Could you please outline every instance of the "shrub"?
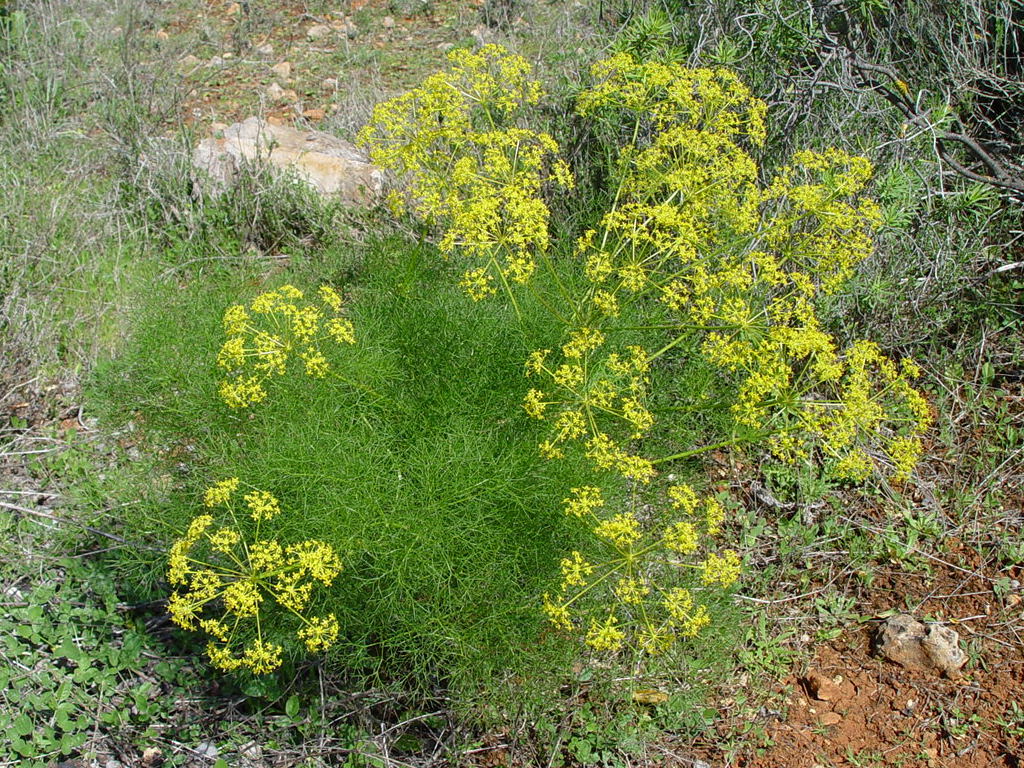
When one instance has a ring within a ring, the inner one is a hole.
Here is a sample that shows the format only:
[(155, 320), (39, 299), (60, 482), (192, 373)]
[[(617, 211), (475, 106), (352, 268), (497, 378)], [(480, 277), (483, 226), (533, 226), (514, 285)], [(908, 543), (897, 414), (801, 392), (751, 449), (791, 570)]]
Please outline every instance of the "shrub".
[[(570, 248), (552, 249), (544, 193), (573, 183), (552, 137), (522, 125), (541, 92), (524, 61), (490, 45), (476, 53), (454, 52), (449, 70), (379, 108), (364, 135), (374, 159), (410, 177), (405, 204), (441, 231), (438, 249), (387, 244), (371, 253), (352, 282), (321, 287), (315, 302), (290, 283), (234, 302), (197, 301), (191, 328), (139, 338), (128, 380), (148, 419), (181, 440), (184, 413), (203, 431), (204, 468), (192, 494), (215, 477), (242, 478), (288, 510), (250, 533), (236, 521), (219, 529), (185, 496), (161, 511), (157, 539), (175, 538), (168, 579), (183, 588), (170, 605), (176, 621), (227, 644), (234, 633), (225, 618), (254, 619), (248, 648), (220, 665), (268, 672), (317, 627), (317, 650), (337, 638), (332, 657), (354, 669), (471, 689), (509, 669), (538, 668), (546, 652), (568, 647), (543, 626), (580, 636), (593, 652), (659, 654), (711, 623), (715, 595), (739, 578), (742, 558), (722, 543), (727, 507), (683, 482), (654, 482), (660, 470), (685, 458), (728, 445), (762, 444), (784, 462), (819, 464), (832, 475), (857, 480), (876, 470), (904, 478), (913, 468), (928, 419), (926, 402), (910, 385), (915, 366), (888, 360), (867, 340), (842, 349), (817, 319), (816, 303), (837, 290), (869, 251), (878, 208), (861, 194), (871, 169), (866, 160), (838, 151), (798, 153), (764, 185), (749, 150), (763, 142), (765, 108), (731, 72), (638, 61), (623, 53), (597, 64), (575, 107), (583, 118), (613, 125), (624, 142), (610, 150), (613, 207)], [(687, 400), (729, 413), (728, 431), (684, 450), (655, 456), (659, 427), (687, 419)], [(268, 542), (309, 542), (333, 564), (317, 591), (279, 579), (314, 575), (312, 565), (286, 556), (264, 564)], [(670, 370), (695, 384), (675, 399), (651, 388)], [(450, 278), (447, 258), (459, 258), (459, 292)], [(161, 580), (164, 563), (146, 563), (151, 583)], [(188, 560), (201, 544), (216, 553)], [(213, 644), (210, 657), (223, 662), (225, 649)], [(710, 368), (718, 383), (700, 390)]]

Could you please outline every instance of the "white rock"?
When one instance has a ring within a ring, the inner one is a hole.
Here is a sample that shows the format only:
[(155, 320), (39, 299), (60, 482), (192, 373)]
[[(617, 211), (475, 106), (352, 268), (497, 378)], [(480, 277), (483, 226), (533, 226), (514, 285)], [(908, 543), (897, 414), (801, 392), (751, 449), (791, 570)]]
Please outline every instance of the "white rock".
[(207, 63), (207, 67), (224, 67), (224, 59), (220, 56), (213, 56)]
[(211, 759), (216, 758), (219, 753), (219, 750), (213, 742), (207, 741), (203, 741), (198, 744), (195, 751), (200, 756)]
[(384, 178), (381, 171), (370, 163), (364, 153), (348, 142), (318, 131), (300, 131), (284, 126), (273, 125), (254, 116), (242, 122), (229, 126), (223, 131), (223, 137), (201, 140), (193, 153), (193, 165), (208, 174), (216, 191), (232, 182), (249, 162), (264, 162), (275, 168), (292, 170), (312, 188), (324, 195), (337, 195), (345, 204), (362, 205), (373, 203), (381, 193)]
[(310, 27), (307, 31), (307, 39), (312, 42), (323, 40), (329, 37), (333, 34), (332, 28), (327, 25), (319, 24)]
[(266, 93), (269, 98), (276, 101), (284, 98), (286, 91), (276, 82), (272, 82), (266, 89)]
[(253, 740), (239, 748), (239, 754), (247, 760), (255, 762), (261, 760), (263, 755), (261, 746)]
[(492, 30), (486, 26), (481, 24), (473, 28), (470, 33), (474, 40), (477, 47), (481, 47), (493, 42), (494, 38), (494, 34)]
[(280, 79), (286, 81), (291, 77), (292, 69), (291, 63), (287, 61), (283, 61), (274, 65), (270, 68), (274, 75)]
[(273, 45), (269, 43), (265, 43), (254, 48), (254, 52), (258, 55), (263, 56), (272, 56), (274, 52)]
[(881, 624), (876, 633), (874, 640), (876, 653), (906, 668), (939, 671), (952, 678), (959, 676), (961, 667), (968, 661), (967, 656), (959, 647), (959, 636), (952, 629), (936, 624), (923, 624), (908, 614), (895, 614)]

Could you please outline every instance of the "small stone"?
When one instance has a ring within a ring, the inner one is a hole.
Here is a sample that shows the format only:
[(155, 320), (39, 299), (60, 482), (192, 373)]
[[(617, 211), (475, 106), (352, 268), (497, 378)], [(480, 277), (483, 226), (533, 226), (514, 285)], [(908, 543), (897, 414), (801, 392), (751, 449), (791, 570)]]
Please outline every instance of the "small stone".
[(272, 56), (274, 52), (273, 44), (269, 43), (264, 43), (254, 48), (254, 52), (258, 55), (263, 56)]
[(311, 121), (318, 121), (324, 119), (326, 115), (325, 111), (320, 108), (313, 108), (302, 111), (302, 116)]
[(879, 628), (874, 639), (874, 652), (906, 668), (940, 672), (951, 678), (958, 677), (962, 666), (967, 662), (967, 656), (959, 647), (959, 635), (951, 629), (937, 624), (924, 625), (908, 614), (897, 614), (887, 619)]
[(835, 701), (841, 697), (841, 693), (838, 686), (835, 682), (815, 671), (812, 671), (805, 676), (804, 682), (809, 692), (817, 699), (821, 701)]
[(261, 760), (263, 755), (261, 746), (257, 742), (253, 741), (244, 745), (239, 748), (239, 754), (244, 758), (253, 762), (257, 762)]
[(155, 747), (147, 747), (142, 752), (142, 763), (146, 766), (154, 766), (159, 765), (162, 761), (162, 757), (160, 749)]
[(207, 62), (207, 66), (213, 68), (220, 67), (224, 67), (224, 59), (220, 56), (214, 56)]
[(337, 90), (339, 83), (338, 79), (332, 78), (325, 78), (321, 83), (321, 87), (325, 90)]
[(494, 36), (492, 30), (486, 26), (481, 24), (473, 28), (470, 33), (474, 40), (477, 47), (481, 47), (493, 42), (493, 38)]
[(179, 66), (183, 68), (193, 69), (201, 64), (201, 60), (194, 55), (188, 54), (179, 61)]
[(320, 41), (330, 37), (333, 33), (332, 29), (329, 25), (318, 24), (310, 27), (306, 33), (307, 39), (312, 42)]
[(209, 741), (203, 741), (198, 744), (195, 751), (199, 755), (203, 757), (212, 759), (217, 757), (219, 753), (219, 750), (215, 744)]
[(355, 39), (358, 35), (358, 28), (351, 19), (346, 18), (334, 21), (331, 25), (332, 29), (339, 33), (344, 35), (349, 39)]
[(123, 768), (123, 764), (116, 760), (112, 759), (105, 762), (105, 768)]
[(712, 768), (711, 764), (699, 759), (694, 759), (691, 764), (693, 768)]
[(291, 77), (292, 69), (292, 64), (288, 61), (283, 61), (274, 65), (270, 68), (276, 77), (283, 81), (287, 81)]
[(276, 82), (272, 82), (266, 89), (266, 93), (269, 98), (276, 101), (284, 98), (285, 94), (285, 90)]
[(843, 718), (839, 713), (833, 712), (824, 712), (818, 719), (819, 723), (826, 726), (832, 726), (841, 722)]
[(390, 16), (386, 16), (382, 19), (381, 23), (384, 28), (389, 30), (393, 29), (396, 25), (394, 18)]

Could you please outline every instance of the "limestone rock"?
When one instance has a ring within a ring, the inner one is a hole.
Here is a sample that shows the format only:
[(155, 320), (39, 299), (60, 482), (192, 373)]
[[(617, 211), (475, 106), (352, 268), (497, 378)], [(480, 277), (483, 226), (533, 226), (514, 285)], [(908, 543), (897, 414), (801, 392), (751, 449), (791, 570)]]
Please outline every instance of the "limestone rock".
[(374, 202), (380, 195), (383, 183), (383, 173), (370, 163), (365, 155), (350, 143), (319, 131), (301, 131), (252, 117), (223, 129), (223, 137), (201, 140), (193, 152), (193, 165), (208, 174), (216, 189), (223, 188), (244, 171), (246, 163), (263, 162), (277, 169), (291, 169), (312, 188), (324, 195), (337, 195), (344, 203), (365, 205)]
[(924, 625), (909, 614), (897, 614), (883, 622), (875, 635), (874, 646), (878, 654), (908, 669), (940, 672), (951, 678), (959, 676), (960, 668), (967, 662), (967, 655), (959, 648), (959, 635), (951, 629), (937, 624)]
[(284, 81), (288, 80), (291, 76), (292, 70), (292, 64), (288, 61), (282, 61), (272, 66), (271, 70), (276, 77)]
[(333, 30), (330, 26), (322, 24), (318, 24), (310, 27), (307, 31), (306, 35), (308, 40), (312, 42), (323, 40), (329, 37), (333, 34)]

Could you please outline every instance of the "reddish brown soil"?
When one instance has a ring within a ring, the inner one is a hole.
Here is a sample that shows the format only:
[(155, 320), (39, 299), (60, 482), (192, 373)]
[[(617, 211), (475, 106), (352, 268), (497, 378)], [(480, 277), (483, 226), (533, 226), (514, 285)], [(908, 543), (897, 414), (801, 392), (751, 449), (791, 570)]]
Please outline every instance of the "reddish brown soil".
[[(868, 622), (819, 647), (777, 688), (783, 704), (779, 717), (769, 722), (765, 731), (772, 744), (737, 756), (730, 764), (750, 768), (811, 768), (815, 766), (898, 766), (908, 768), (947, 766), (961, 768), (1014, 767), (1024, 765), (1024, 709), (1014, 711), (1013, 703), (1024, 707), (1024, 620), (1024, 601), (1014, 592), (998, 599), (976, 554), (966, 553), (962, 564), (939, 565), (932, 574), (895, 573), (879, 580), (868, 599), (876, 611), (884, 601), (903, 610), (905, 595), (919, 618), (944, 616), (961, 637), (961, 645), (971, 657), (960, 679), (944, 679), (931, 672), (907, 670), (873, 655), (871, 640), (879, 621)], [(816, 674), (834, 683), (815, 693), (810, 681)]]

